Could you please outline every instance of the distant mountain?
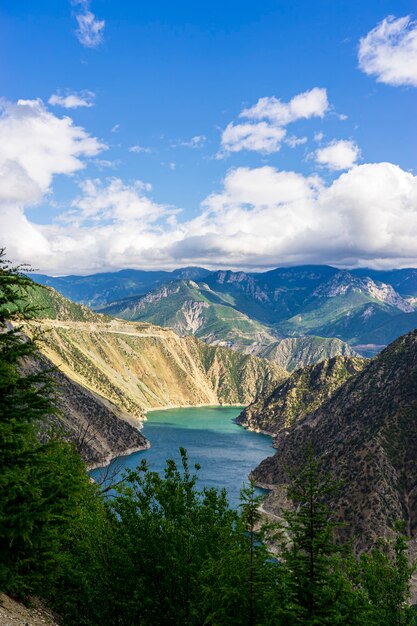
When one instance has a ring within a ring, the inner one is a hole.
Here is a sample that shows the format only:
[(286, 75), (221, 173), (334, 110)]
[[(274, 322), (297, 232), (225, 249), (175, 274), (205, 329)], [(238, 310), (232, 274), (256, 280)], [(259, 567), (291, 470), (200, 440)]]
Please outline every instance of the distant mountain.
[(192, 334), (211, 344), (227, 346), (245, 352), (259, 354), (278, 339), (312, 336), (339, 339), (366, 355), (375, 354), (390, 340), (415, 327), (417, 304), (417, 273), (415, 269), (384, 271), (361, 269), (349, 271), (327, 266), (312, 265), (277, 269), (261, 273), (222, 271), (210, 272), (201, 268), (186, 268), (168, 272), (151, 272), (132, 270), (82, 277), (49, 278), (35, 275), (34, 278), (51, 285), (78, 302), (88, 302), (103, 312), (129, 320), (143, 320), (172, 328), (181, 335)]
[(209, 274), (208, 270), (196, 267), (188, 267), (175, 270), (171, 272), (165, 271), (156, 271), (134, 270), (128, 269), (115, 272), (99, 273), (86, 276), (77, 276), (73, 275), (56, 277), (33, 273), (30, 276), (35, 282), (52, 287), (71, 300), (92, 307), (98, 307), (117, 300), (146, 293), (167, 282), (177, 279), (190, 279), (197, 280), (202, 279)]
[(391, 270), (380, 270), (362, 269), (352, 270), (352, 273), (359, 276), (367, 276), (376, 281), (382, 282), (391, 285), (398, 293), (404, 297), (417, 297), (417, 269), (413, 268), (405, 268), (407, 269)]
[(205, 282), (197, 283), (191, 280), (178, 280), (161, 286), (141, 298), (133, 298), (102, 307), (101, 312), (131, 321), (144, 321), (161, 326), (170, 328), (180, 335), (194, 335), (212, 345), (220, 345), (233, 348), (243, 352), (256, 353), (276, 340), (266, 326), (254, 320), (232, 307), (223, 295), (215, 293)]
[[(288, 468), (297, 468), (303, 463), (308, 445), (312, 446), (323, 466), (324, 470), (343, 482), (342, 491), (332, 499), (332, 506), (338, 517), (349, 523), (343, 534), (354, 538), (357, 549), (367, 547), (379, 537), (389, 535), (396, 520), (405, 518), (407, 532), (415, 539), (417, 532), (417, 467), (415, 461), (417, 457), (417, 330), (398, 339), (356, 374), (343, 383), (328, 400), (322, 403), (319, 389), (319, 406), (278, 434), (275, 440), (276, 454), (264, 460), (254, 472), (252, 477), (259, 483), (270, 486), (272, 490), (264, 506), (279, 513), (288, 477)], [(289, 396), (278, 392), (277, 404), (279, 411), (289, 402)]]
[(339, 340), (319, 337), (304, 337), (278, 340), (267, 326), (250, 318), (233, 307), (227, 294), (213, 291), (205, 282), (197, 282), (190, 280), (170, 282), (158, 288), (141, 298), (130, 298), (106, 306), (100, 309), (104, 313), (131, 321), (145, 321), (165, 327), (169, 327), (182, 336), (191, 334), (212, 345), (222, 345), (249, 354), (253, 354), (272, 360), (288, 371), (337, 355), (355, 355), (354, 351), (346, 344)]

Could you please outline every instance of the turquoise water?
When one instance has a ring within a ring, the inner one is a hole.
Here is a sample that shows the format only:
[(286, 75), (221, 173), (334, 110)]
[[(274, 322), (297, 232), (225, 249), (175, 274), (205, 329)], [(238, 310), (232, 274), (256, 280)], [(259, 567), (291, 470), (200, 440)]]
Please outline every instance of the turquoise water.
[[(200, 485), (227, 489), (230, 503), (235, 507), (238, 503), (240, 490), (247, 479), (249, 472), (257, 466), (261, 460), (273, 454), (272, 437), (247, 431), (233, 422), (242, 409), (238, 407), (200, 407), (198, 408), (183, 408), (149, 412), (144, 423), (143, 433), (151, 443), (151, 448), (118, 459), (118, 463), (124, 467), (134, 469), (145, 457), (150, 468), (159, 472), (163, 470), (167, 458), (180, 459), (179, 447), (186, 448), (191, 466), (198, 462), (201, 467), (198, 473)], [(97, 470), (91, 474), (96, 475)]]

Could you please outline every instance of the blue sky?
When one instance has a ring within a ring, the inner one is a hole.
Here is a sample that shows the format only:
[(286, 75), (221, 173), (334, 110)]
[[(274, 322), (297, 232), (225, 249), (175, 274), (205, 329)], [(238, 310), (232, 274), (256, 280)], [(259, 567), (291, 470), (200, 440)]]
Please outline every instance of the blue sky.
[(16, 260), (27, 260), (49, 273), (85, 272), (132, 267), (154, 268), (198, 264), (214, 267), (261, 268), (293, 263), (322, 262), (351, 266), (399, 267), (417, 263), (414, 244), (417, 225), (416, 144), (417, 29), (414, 2), (377, 0), (369, 2), (268, 0), (253, 2), (117, 2), (113, 0), (2, 1), (0, 12), (1, 95), (3, 99), (0, 138), (10, 147), (0, 152), (0, 168), (4, 189), (0, 189), (0, 224), (5, 245)]

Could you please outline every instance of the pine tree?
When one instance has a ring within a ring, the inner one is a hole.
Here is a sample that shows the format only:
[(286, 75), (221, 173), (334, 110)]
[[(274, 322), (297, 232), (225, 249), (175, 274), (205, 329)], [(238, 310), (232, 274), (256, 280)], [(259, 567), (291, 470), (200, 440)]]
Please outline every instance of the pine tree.
[(295, 473), (290, 473), (291, 481), (288, 491), (288, 496), (292, 503), (292, 507), (284, 513), (285, 522), (281, 530), (281, 547), (280, 557), (283, 563), (285, 609), (282, 614), (282, 623), (310, 625), (315, 624), (333, 624), (344, 623), (347, 617), (346, 612), (351, 603), (349, 597), (353, 590), (344, 571), (341, 556), (342, 548), (334, 538), (335, 530), (342, 524), (332, 520), (332, 513), (326, 501), (340, 487), (329, 476), (321, 472), (318, 462), (310, 449), (307, 455), (306, 464)]
[(23, 323), (31, 319), (35, 312), (28, 302), (27, 293), (33, 283), (21, 270), (28, 268), (12, 267), (0, 250), (0, 508), (0, 591), (27, 593), (48, 584), (48, 578), (54, 570), (60, 542), (68, 521), (74, 514), (79, 491), (86, 479), (81, 461), (72, 452), (67, 445), (58, 441), (40, 443), (38, 435), (42, 423), (49, 414), (56, 412), (50, 376), (43, 365), (35, 342), (24, 333)]

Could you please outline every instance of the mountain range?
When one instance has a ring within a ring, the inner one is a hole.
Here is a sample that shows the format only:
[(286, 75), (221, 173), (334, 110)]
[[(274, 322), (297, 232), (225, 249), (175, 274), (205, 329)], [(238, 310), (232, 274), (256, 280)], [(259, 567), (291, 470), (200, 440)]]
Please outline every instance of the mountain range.
[[(60, 368), (58, 383), (61, 389), (61, 405), (67, 417), (63, 424), (69, 437), (78, 438), (80, 429), (87, 432), (91, 425), (92, 439), (98, 443), (82, 450), (84, 457), (95, 464), (106, 461), (113, 454), (122, 454), (149, 445), (136, 429), (148, 409), (223, 403), (248, 405), (239, 418), (238, 422), (250, 429), (271, 433), (274, 437), (275, 455), (264, 460), (252, 473), (252, 479), (271, 491), (263, 505), (265, 510), (278, 515), (286, 502), (285, 495), (289, 469), (301, 467), (310, 445), (325, 469), (344, 485), (331, 503), (336, 516), (348, 523), (341, 536), (353, 540), (357, 550), (368, 547), (381, 536), (389, 536), (397, 519), (405, 519), (409, 536), (417, 534), (417, 472), (415, 468), (417, 429), (417, 330), (398, 338), (373, 359), (369, 360), (350, 355), (337, 355), (289, 373), (273, 362), (221, 346), (211, 346), (191, 335), (181, 337), (172, 330), (144, 322), (131, 322), (110, 317), (69, 301), (52, 289), (34, 285), (32, 303), (41, 308), (34, 328), (42, 333), (41, 350), (47, 359)], [(397, 307), (410, 300), (376, 282), (377, 295), (370, 278), (347, 277), (338, 272), (314, 290), (314, 298), (342, 297), (365, 279), (369, 291), (381, 298), (381, 289), (390, 302), (384, 306)], [(292, 337), (280, 341), (290, 343)]]
[[(293, 338), (291, 355), (287, 360), (289, 370), (340, 354), (347, 356), (357, 353), (371, 357), (401, 334), (417, 327), (417, 269), (382, 271), (368, 269), (344, 270), (329, 266), (302, 266), (276, 269), (261, 273), (222, 271), (211, 272), (202, 268), (184, 268), (169, 272), (149, 272), (137, 270), (123, 270), (119, 272), (86, 276), (50, 277), (34, 273), (33, 280), (53, 287), (74, 301), (92, 306), (97, 310), (128, 321), (143, 321), (170, 328), (182, 336), (193, 335), (212, 345), (224, 346), (249, 354), (267, 357), (282, 365), (280, 342), (284, 339)], [(311, 337), (311, 347), (308, 358), (298, 358), (299, 345), (297, 340), (302, 339), (305, 348), (305, 337)]]

